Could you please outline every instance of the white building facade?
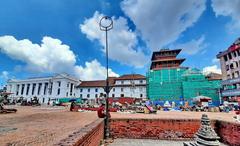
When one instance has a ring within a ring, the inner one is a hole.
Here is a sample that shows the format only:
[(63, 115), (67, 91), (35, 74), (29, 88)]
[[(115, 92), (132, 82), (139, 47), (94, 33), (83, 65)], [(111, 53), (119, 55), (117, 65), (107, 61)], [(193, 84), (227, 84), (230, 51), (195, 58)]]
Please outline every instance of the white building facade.
[(40, 103), (48, 103), (49, 101), (54, 99), (57, 100), (60, 98), (70, 98), (77, 97), (75, 91), (76, 93), (76, 89), (75, 87), (80, 84), (80, 80), (77, 79), (66, 74), (57, 74), (59, 75), (49, 77), (33, 78), (26, 79), (22, 80), (17, 80), (13, 79), (8, 81), (7, 84), (7, 92), (13, 93), (9, 96), (12, 100), (16, 100), (20, 98), (21, 97), (23, 97), (23, 99), (27, 99), (29, 102), (34, 96), (38, 98)]
[(221, 92), (223, 99), (223, 100), (231, 102), (235, 102), (235, 103), (239, 102), (240, 105), (240, 38), (238, 38), (228, 49), (222, 52), (218, 52), (220, 53), (217, 55), (218, 60), (219, 58), (220, 60), (222, 75), (222, 86), (223, 90)]
[[(109, 84), (111, 87), (111, 89), (109, 95), (110, 98), (126, 97), (135, 98), (146, 98), (146, 77), (138, 74), (131, 74), (127, 75), (124, 75), (117, 78), (109, 78)], [(76, 91), (78, 96), (83, 99), (94, 99), (101, 98), (105, 93), (104, 89), (106, 85), (106, 81), (104, 80), (98, 80), (94, 81), (82, 81), (80, 85), (78, 86)]]

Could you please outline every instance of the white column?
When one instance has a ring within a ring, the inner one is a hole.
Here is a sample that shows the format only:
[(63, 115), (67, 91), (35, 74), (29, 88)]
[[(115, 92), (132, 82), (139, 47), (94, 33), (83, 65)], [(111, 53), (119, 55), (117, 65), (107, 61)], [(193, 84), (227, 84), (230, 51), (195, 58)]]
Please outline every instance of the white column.
[(11, 92), (14, 93), (10, 95), (11, 99), (13, 100), (16, 94), (16, 84), (14, 83), (13, 82)]
[(35, 83), (35, 87), (33, 97), (37, 95), (37, 91), (38, 85), (39, 84)]
[(41, 86), (40, 96), (44, 96), (44, 88), (45, 84), (46, 83), (42, 82), (42, 88)]
[(47, 95), (46, 102), (48, 102), (48, 97), (49, 99), (51, 95), (50, 94), (51, 82), (48, 82), (47, 90), (46, 97)]
[(38, 91), (39, 86), (39, 82), (37, 83), (36, 84), (36, 90), (35, 95), (38, 99), (39, 98)]
[(24, 95), (27, 99), (29, 95), (27, 95), (27, 87), (29, 83), (27, 83), (25, 84)]
[(21, 96), (22, 88), (22, 84), (19, 84), (19, 90), (18, 94), (19, 92), (18, 96), (21, 97), (22, 95)]
[(68, 92), (68, 96), (66, 97), (70, 97), (70, 94), (71, 82), (67, 82), (68, 86), (66, 89), (66, 92)]
[[(15, 95), (18, 96), (17, 93), (18, 92), (19, 94), (19, 88), (17, 88), (18, 84), (16, 84)], [(20, 86), (19, 85), (19, 87), (20, 87)]]
[(71, 96), (70, 94), (71, 92), (70, 93), (71, 89), (71, 87), (72, 83), (70, 82), (69, 82), (69, 97), (72, 97), (73, 95), (73, 91)]
[(44, 82), (41, 82), (41, 86), (40, 93), (38, 96), (39, 102), (42, 103), (44, 97), (43, 92), (44, 94)]
[(33, 84), (31, 82), (30, 84), (28, 96), (31, 97), (32, 95), (32, 90)]
[(24, 84), (24, 89), (23, 96), (27, 98), (26, 91), (27, 93), (27, 83)]
[(23, 96), (26, 97), (26, 92), (27, 86), (26, 82), (24, 85)]
[[(74, 97), (76, 97), (75, 88), (75, 86), (73, 82), (72, 94), (73, 98)], [(75, 96), (74, 95), (75, 93)]]
[[(39, 95), (37, 94), (39, 98), (41, 95), (42, 86), (41, 89), (39, 91)], [(38, 83), (38, 89), (40, 87), (40, 83)]]
[(58, 96), (57, 95), (57, 88), (58, 90), (57, 82), (54, 81), (52, 85), (52, 91), (51, 98), (54, 97)]

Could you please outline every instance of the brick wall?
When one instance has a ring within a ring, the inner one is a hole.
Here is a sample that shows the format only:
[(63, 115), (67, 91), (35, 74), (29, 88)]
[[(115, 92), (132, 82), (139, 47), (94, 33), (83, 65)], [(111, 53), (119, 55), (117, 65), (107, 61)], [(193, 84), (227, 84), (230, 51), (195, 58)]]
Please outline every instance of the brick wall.
[[(110, 130), (112, 138), (131, 138), (148, 139), (181, 140), (192, 139), (194, 135), (200, 127), (200, 121), (192, 119), (179, 120), (169, 119), (110, 119)], [(104, 123), (103, 119), (98, 119), (98, 120), (90, 124), (68, 136), (68, 138), (62, 140), (56, 145), (67, 146), (98, 146), (103, 138), (104, 134)], [(240, 124), (227, 122), (223, 121), (211, 121), (212, 126), (220, 137), (222, 142), (231, 146), (240, 146)]]
[[(185, 120), (163, 119), (111, 119), (110, 123), (110, 127), (111, 135), (115, 138), (131, 138), (148, 139), (181, 140), (192, 139), (195, 133), (196, 133), (200, 126), (200, 120), (187, 119)], [(222, 142), (231, 146), (240, 146), (240, 124), (221, 121), (211, 121), (212, 126), (220, 137)]]
[(88, 125), (87, 125), (83, 128), (78, 131), (77, 131), (70, 135), (65, 139), (62, 140), (58, 143), (54, 145), (58, 146), (92, 146), (96, 146), (100, 145), (100, 143), (104, 136), (104, 123), (103, 119), (99, 119), (94, 122)]
[(175, 140), (184, 139), (188, 139), (192, 138), (195, 133), (196, 133), (200, 126), (200, 121), (198, 120), (190, 120), (192, 119), (184, 120), (164, 119), (111, 119), (111, 123), (110, 125), (111, 135), (115, 138), (136, 138), (157, 139), (177, 139)]
[(228, 144), (232, 146), (240, 146), (240, 124), (227, 122), (223, 121), (216, 121), (216, 130), (217, 134), (221, 137), (222, 142)]

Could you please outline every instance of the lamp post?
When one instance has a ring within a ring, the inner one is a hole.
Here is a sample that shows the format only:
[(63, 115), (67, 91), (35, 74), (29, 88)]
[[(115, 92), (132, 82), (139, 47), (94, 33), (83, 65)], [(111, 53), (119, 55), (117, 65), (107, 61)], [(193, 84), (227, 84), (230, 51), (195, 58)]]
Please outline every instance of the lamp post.
[(105, 139), (108, 139), (110, 135), (109, 118), (110, 118), (109, 115), (110, 117), (109, 110), (109, 101), (108, 101), (110, 89), (109, 87), (108, 70), (108, 34), (107, 32), (113, 28), (113, 22), (111, 18), (112, 17), (107, 16), (103, 16), (105, 17), (102, 17), (99, 23), (100, 29), (101, 31), (105, 31), (106, 35), (105, 37), (106, 43), (106, 64), (107, 72), (106, 85), (105, 89), (106, 95), (106, 110), (105, 127), (104, 126), (105, 130), (104, 130), (105, 132)]

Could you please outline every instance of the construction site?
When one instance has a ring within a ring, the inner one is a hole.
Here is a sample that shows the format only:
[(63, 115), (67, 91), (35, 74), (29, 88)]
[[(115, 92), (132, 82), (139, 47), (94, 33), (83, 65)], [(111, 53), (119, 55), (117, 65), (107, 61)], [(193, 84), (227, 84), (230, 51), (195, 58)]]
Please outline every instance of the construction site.
[(147, 92), (148, 98), (158, 103), (162, 104), (167, 101), (174, 102), (178, 104), (181, 102), (188, 102), (191, 104), (194, 97), (199, 96), (206, 96), (212, 98), (212, 105), (218, 106), (220, 103), (220, 99), (221, 77), (217, 79), (212, 80), (207, 78), (200, 70), (193, 68), (193, 69), (186, 67), (180, 67), (181, 63), (186, 59), (176, 58), (176, 57), (181, 51), (181, 49), (171, 50), (167, 49), (163, 49), (157, 52), (153, 52), (152, 59), (152, 63), (149, 71), (147, 74)]

